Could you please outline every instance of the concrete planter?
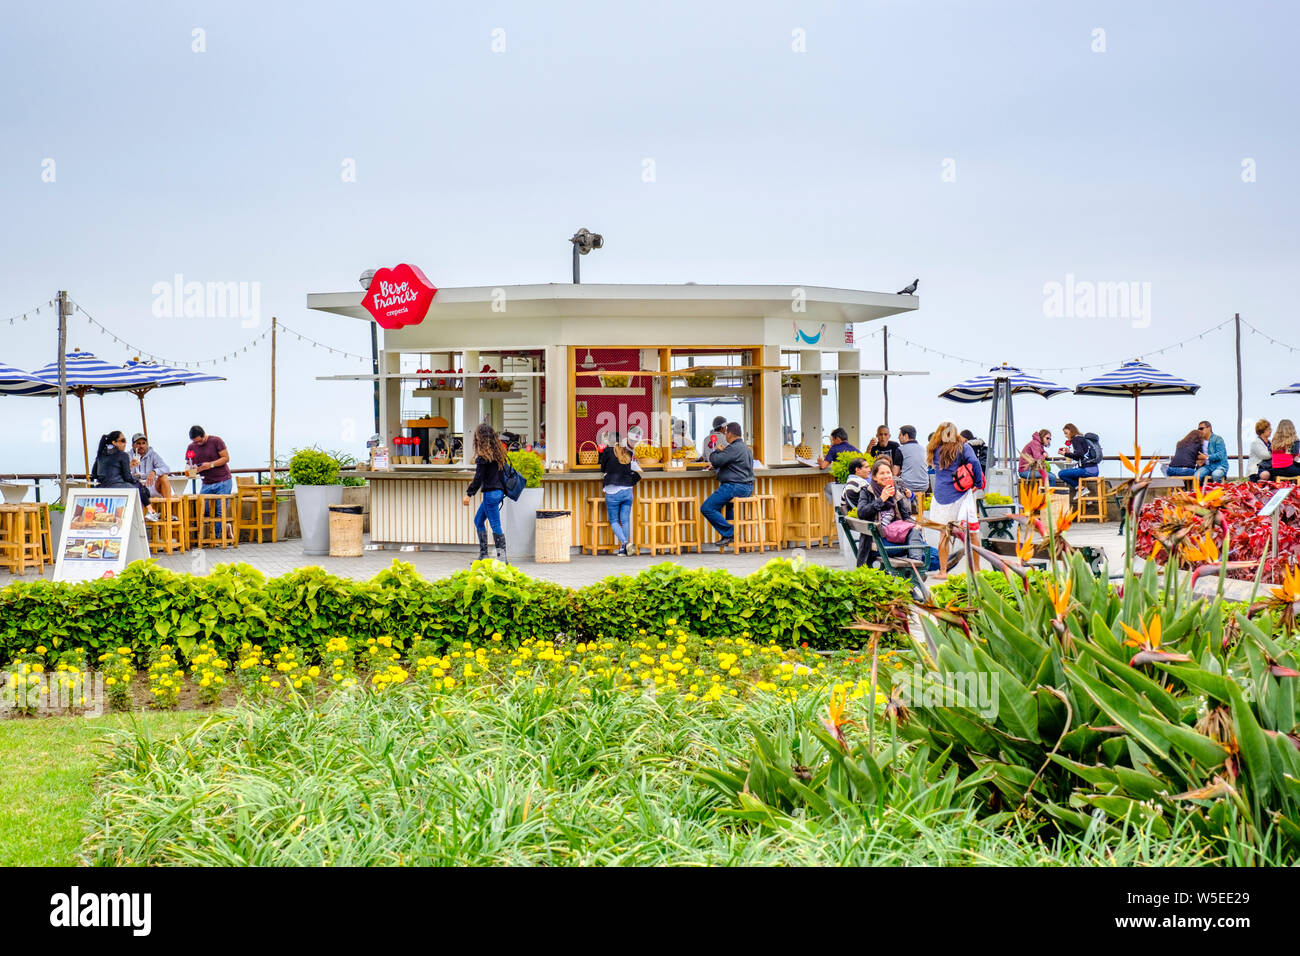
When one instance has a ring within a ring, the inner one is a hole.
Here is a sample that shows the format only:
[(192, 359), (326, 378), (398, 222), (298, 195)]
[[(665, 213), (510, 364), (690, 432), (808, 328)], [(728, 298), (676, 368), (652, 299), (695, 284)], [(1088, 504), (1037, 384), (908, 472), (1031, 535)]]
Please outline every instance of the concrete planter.
[(301, 536), (297, 518), (296, 503), (292, 497), (277, 499), (276, 514), (276, 540), (281, 541)]
[(535, 552), (535, 533), (536, 511), (541, 508), (543, 500), (543, 490), (539, 488), (525, 488), (516, 502), (506, 498), (503, 502), (501, 511), (503, 531), (506, 537), (508, 555), (515, 561), (515, 556), (532, 558)]
[(340, 485), (297, 485), (294, 489), (296, 505), (301, 529), (304, 555), (327, 555), (329, 551), (329, 506), (342, 504), (344, 487)]

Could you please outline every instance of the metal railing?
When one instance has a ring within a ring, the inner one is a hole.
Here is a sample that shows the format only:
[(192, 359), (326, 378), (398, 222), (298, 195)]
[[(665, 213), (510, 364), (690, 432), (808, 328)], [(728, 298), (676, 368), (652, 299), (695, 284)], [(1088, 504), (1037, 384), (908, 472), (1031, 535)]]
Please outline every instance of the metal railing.
[[(33, 482), (36, 502), (41, 502), (41, 482), (52, 482), (57, 486), (60, 476), (56, 473), (20, 473), (16, 474), (0, 473), (0, 482), (29, 480)], [(263, 480), (263, 476), (268, 476), (271, 468), (264, 466), (257, 468), (230, 468), (232, 475), (247, 474), (256, 475), (259, 485)], [(69, 473), (67, 477), (70, 484), (75, 483), (82, 485), (88, 485), (90, 480), (89, 475)], [(187, 478), (184, 471), (167, 472), (167, 478), (181, 478), (193, 485), (199, 480)], [(276, 468), (277, 475), (287, 474), (287, 468)], [(54, 495), (57, 499), (57, 487)]]

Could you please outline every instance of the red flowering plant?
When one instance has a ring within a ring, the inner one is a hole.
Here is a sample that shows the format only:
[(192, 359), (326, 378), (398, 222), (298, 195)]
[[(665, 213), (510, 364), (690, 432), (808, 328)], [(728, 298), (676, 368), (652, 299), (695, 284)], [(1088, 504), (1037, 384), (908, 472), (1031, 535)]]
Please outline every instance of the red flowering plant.
[(1249, 562), (1251, 567), (1229, 568), (1230, 576), (1253, 580), (1258, 562), (1268, 554), (1262, 580), (1280, 584), (1287, 568), (1300, 563), (1300, 494), (1294, 494), (1279, 506), (1278, 555), (1272, 556), (1272, 520), (1259, 514), (1261, 507), (1281, 488), (1295, 489), (1289, 482), (1221, 483), (1146, 501), (1141, 508), (1136, 523), (1136, 555), (1165, 564), (1172, 549), (1185, 566), (1218, 561), (1220, 548), (1228, 541), (1228, 562)]

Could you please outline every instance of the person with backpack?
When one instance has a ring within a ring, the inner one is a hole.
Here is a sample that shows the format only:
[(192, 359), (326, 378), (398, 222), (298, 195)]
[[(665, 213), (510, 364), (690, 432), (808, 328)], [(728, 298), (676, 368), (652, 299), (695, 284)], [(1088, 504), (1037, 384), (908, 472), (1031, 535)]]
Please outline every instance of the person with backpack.
[(1074, 423), (1068, 423), (1062, 427), (1067, 445), (1060, 449), (1060, 454), (1078, 462), (1077, 466), (1061, 470), (1057, 476), (1068, 486), (1072, 500), (1076, 496), (1080, 477), (1096, 477), (1099, 473), (1099, 466), (1103, 456), (1099, 438), (1095, 433), (1081, 433)]
[(983, 440), (978, 438), (971, 430), (967, 429), (960, 432), (961, 437), (965, 440), (975, 454), (979, 462), (981, 467), (984, 471), (988, 471), (988, 446)]
[(642, 477), (640, 467), (628, 446), (628, 442), (615, 433), (611, 437), (611, 444), (601, 447), (598, 460), (603, 474), (603, 488), (609, 524), (619, 546), (614, 556), (627, 556), (631, 532), (631, 518), (635, 485)]
[(463, 506), (469, 506), (473, 494), (482, 490), (482, 500), (474, 516), (474, 520), (479, 546), (479, 559), (489, 558), (486, 526), (490, 523), (493, 532), (496, 558), (508, 564), (506, 542), (501, 523), (500, 509), (507, 490), (506, 471), (513, 471), (508, 464), (504, 446), (491, 425), (483, 423), (477, 426), (473, 434), (473, 452), (475, 456), (475, 475), (463, 498)]
[[(975, 491), (984, 486), (984, 472), (977, 456), (969, 444), (958, 432), (954, 424), (946, 421), (941, 423), (932, 435), (927, 447), (928, 457), (934, 469), (933, 499), (928, 512), (929, 519), (944, 526), (938, 547), (939, 555), (938, 579), (946, 578), (950, 538), (949, 526), (955, 525), (964, 530), (968, 549), (979, 544), (979, 527)], [(972, 553), (975, 571), (979, 568), (978, 557)]]

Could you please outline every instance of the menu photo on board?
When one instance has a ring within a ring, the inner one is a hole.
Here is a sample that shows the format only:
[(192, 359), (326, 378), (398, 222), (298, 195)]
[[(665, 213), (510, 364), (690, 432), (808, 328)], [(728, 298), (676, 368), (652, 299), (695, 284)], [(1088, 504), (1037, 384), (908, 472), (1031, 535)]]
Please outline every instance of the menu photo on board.
[(107, 571), (118, 572), (132, 560), (149, 556), (138, 506), (138, 493), (133, 489), (76, 491), (70, 495), (56, 565), (56, 579), (79, 580), (101, 577)]

